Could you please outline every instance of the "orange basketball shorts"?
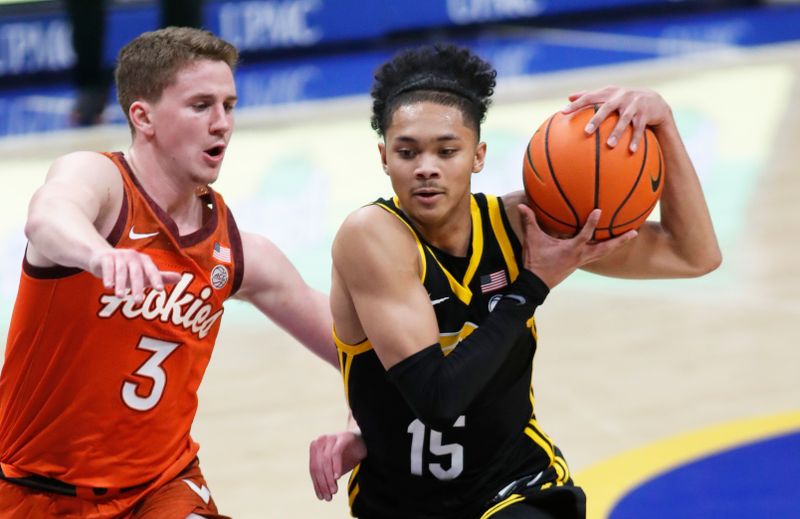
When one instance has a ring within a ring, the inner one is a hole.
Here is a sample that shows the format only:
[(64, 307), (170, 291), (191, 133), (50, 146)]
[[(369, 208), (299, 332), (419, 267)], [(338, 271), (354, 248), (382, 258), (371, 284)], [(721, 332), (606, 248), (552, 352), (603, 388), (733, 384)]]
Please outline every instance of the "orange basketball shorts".
[(47, 518), (52, 517), (82, 519), (185, 519), (189, 514), (193, 513), (212, 519), (230, 519), (219, 514), (199, 466), (199, 462), (196, 458), (178, 475), (167, 481), (158, 480), (144, 489), (122, 494), (112, 499), (87, 499), (34, 489), (0, 479), (0, 519), (14, 519)]

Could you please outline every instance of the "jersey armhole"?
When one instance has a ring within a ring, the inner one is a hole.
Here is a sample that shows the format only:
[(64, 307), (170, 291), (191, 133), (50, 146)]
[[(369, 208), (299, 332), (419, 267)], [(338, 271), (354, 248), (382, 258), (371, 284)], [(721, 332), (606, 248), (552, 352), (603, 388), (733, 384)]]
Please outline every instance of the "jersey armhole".
[(506, 233), (514, 251), (515, 255), (519, 256), (522, 252), (522, 245), (519, 240), (511, 225), (507, 215), (502, 197), (497, 197), (499, 209), (499, 211), (504, 228), (505, 226)]
[(395, 217), (409, 229), (415, 241), (418, 250), (420, 265), (420, 281), (424, 283), (427, 273), (427, 261), (426, 259), (425, 248), (419, 236), (413, 227), (400, 213), (390, 206), (383, 199), (372, 203)]
[[(39, 279), (56, 279), (65, 278), (84, 271), (79, 268), (56, 265), (49, 267), (42, 267), (31, 264), (27, 259), (27, 244), (23, 256), (23, 262), (22, 267), (25, 274), (32, 278)], [(114, 248), (121, 238), (126, 225), (129, 209), (128, 194), (123, 181), (123, 196), (121, 208), (114, 226), (106, 237), (106, 241)]]
[(233, 283), (229, 297), (233, 297), (238, 291), (242, 283), (245, 265), (242, 241), (240, 233), (230, 208), (226, 206), (228, 231), (228, 235), (230, 240), (234, 264), (234, 274)]

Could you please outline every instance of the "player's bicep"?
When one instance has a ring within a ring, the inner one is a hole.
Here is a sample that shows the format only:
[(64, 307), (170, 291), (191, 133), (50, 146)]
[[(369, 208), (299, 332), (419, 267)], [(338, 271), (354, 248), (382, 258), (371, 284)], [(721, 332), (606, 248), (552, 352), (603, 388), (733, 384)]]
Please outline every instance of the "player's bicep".
[(32, 198), (29, 207), (29, 215), (54, 219), (60, 218), (62, 212), (76, 211), (86, 217), (90, 222), (94, 223), (113, 208), (114, 203), (121, 193), (122, 187), (121, 179), (112, 162), (103, 155), (89, 152), (76, 152), (61, 157), (54, 162), (48, 171), (45, 182), (36, 192)]
[(385, 235), (375, 240), (376, 236), (358, 238), (347, 253), (337, 253), (334, 248), (334, 264), (344, 283), (355, 308), (360, 324), (385, 368), (388, 369), (405, 358), (437, 342), (439, 337), (437, 321), (427, 293), (419, 277), (416, 247), (409, 249), (409, 243), (403, 240), (395, 240)]
[(280, 325), (283, 325), (287, 315), (295, 315), (294, 308), (307, 294), (310, 290), (297, 270), (281, 250), (267, 239), (254, 234), (241, 232), (245, 265), (242, 284), (235, 297), (251, 302), (265, 314)]
[(49, 266), (56, 264), (86, 267), (83, 262), (93, 250), (105, 245), (105, 238), (118, 218), (124, 194), (121, 176), (112, 161), (100, 154), (88, 152), (76, 152), (64, 156), (55, 161), (49, 171), (45, 183), (36, 191), (29, 204), (25, 230), (29, 243), (27, 254), (28, 261), (39, 266)]

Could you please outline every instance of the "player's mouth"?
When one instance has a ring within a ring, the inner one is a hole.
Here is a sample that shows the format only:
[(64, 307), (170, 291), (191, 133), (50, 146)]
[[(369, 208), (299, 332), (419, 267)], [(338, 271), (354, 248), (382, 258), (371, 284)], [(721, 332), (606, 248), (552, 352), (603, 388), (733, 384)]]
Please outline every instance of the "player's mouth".
[(419, 200), (424, 203), (432, 203), (436, 201), (441, 197), (445, 195), (443, 189), (426, 187), (424, 188), (417, 188), (412, 191), (412, 195), (415, 199)]
[(205, 161), (211, 165), (218, 165), (222, 161), (226, 147), (224, 144), (219, 144), (204, 150), (203, 154)]

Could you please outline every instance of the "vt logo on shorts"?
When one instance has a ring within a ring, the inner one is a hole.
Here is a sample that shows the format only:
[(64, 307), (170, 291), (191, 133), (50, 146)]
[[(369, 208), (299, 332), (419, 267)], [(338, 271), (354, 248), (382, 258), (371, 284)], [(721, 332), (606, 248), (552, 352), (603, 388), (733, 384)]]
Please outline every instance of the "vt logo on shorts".
[(199, 487), (192, 481), (188, 479), (183, 479), (183, 482), (202, 499), (205, 504), (209, 503), (211, 495), (210, 496), (210, 491), (207, 486), (203, 484)]

